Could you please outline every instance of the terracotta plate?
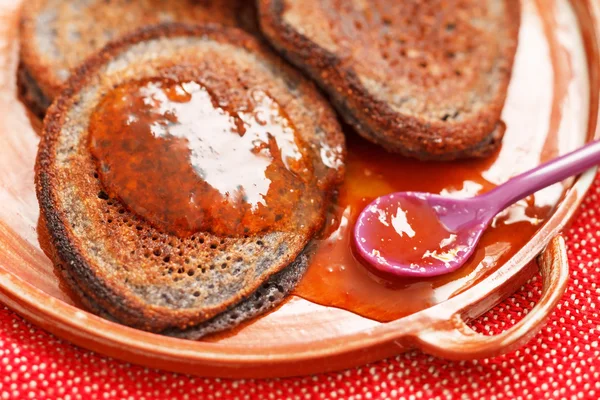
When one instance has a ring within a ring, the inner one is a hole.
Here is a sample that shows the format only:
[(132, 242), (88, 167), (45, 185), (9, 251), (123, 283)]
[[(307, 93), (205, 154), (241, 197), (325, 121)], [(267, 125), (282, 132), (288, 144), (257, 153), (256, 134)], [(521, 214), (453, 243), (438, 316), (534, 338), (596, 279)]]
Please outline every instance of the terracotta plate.
[[(529, 241), (504, 264), (495, 266), (484, 274), (466, 275), (445, 289), (450, 292), (435, 305), (392, 322), (380, 323), (340, 309), (323, 306), (295, 297), (276, 310), (233, 334), (198, 342), (168, 338), (132, 329), (104, 320), (77, 307), (53, 272), (53, 266), (40, 249), (36, 229), (39, 212), (33, 185), (33, 168), (38, 139), (25, 110), (16, 97), (15, 72), (18, 60), (18, 4), (10, 0), (0, 0), (0, 143), (0, 300), (32, 322), (81, 346), (134, 363), (200, 375), (232, 377), (269, 377), (313, 373), (348, 367), (390, 356), (414, 347), (439, 356), (458, 359), (492, 356), (520, 345), (539, 330), (543, 321), (555, 306), (566, 287), (568, 269), (564, 244), (560, 232), (576, 210), (596, 171), (591, 171), (576, 179), (548, 189), (544, 196), (552, 199), (552, 212)], [(593, 0), (522, 0), (523, 13), (518, 53), (503, 118), (508, 126), (506, 140), (497, 160), (486, 173), (497, 183), (537, 164), (546, 157), (566, 152), (597, 136), (600, 14), (600, 3)], [(479, 315), (510, 294), (534, 274), (538, 266), (544, 280), (543, 293), (538, 305), (521, 321), (499, 336), (482, 336), (469, 329), (465, 322)]]

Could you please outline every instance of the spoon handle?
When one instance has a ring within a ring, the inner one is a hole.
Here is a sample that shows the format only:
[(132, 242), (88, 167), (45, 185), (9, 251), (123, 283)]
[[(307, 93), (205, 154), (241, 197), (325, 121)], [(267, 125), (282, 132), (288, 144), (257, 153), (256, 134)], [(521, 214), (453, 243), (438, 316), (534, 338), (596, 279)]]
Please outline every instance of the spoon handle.
[(564, 155), (517, 176), (481, 196), (491, 203), (496, 203), (499, 207), (498, 212), (515, 202), (534, 193), (539, 190), (572, 176), (583, 172), (596, 165), (600, 164), (600, 140), (596, 140), (586, 145), (579, 149)]

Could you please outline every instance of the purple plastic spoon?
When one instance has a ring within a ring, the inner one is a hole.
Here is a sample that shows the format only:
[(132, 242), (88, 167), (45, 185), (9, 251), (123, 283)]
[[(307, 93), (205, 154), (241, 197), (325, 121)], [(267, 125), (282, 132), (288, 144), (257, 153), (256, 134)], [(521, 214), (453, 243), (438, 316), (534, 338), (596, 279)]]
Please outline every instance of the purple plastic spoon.
[[(472, 254), (482, 234), (496, 215), (510, 205), (546, 187), (583, 172), (600, 163), (600, 141), (594, 141), (581, 148), (515, 177), (486, 193), (472, 198), (460, 199), (444, 197), (440, 195), (417, 192), (397, 192), (377, 198), (361, 212), (354, 228), (354, 239), (357, 250), (361, 257), (378, 270), (401, 277), (431, 277), (451, 272), (462, 266)], [(417, 226), (414, 220), (425, 221), (425, 228)]]

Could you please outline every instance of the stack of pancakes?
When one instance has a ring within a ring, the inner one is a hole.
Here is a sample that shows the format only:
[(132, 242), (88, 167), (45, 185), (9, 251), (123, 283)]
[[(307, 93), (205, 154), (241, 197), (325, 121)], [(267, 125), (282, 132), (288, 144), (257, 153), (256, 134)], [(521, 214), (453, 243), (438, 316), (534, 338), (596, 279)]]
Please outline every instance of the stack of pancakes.
[[(504, 129), (500, 118), (516, 48), (519, 20), (518, 0), (480, 2), (473, 0), (397, 1), (259, 0), (257, 5), (243, 0), (100, 1), (35, 0), (24, 4), (21, 26), (22, 42), (18, 81), (23, 99), (37, 115), (46, 115), (35, 173), (42, 218), (52, 241), (56, 264), (84, 305), (101, 316), (144, 330), (191, 338), (230, 328), (277, 305), (292, 291), (308, 266), (311, 253), (344, 177), (345, 141), (334, 110), (360, 134), (393, 152), (425, 159), (450, 159), (488, 155), (499, 145)], [(190, 163), (198, 178), (198, 190), (182, 181), (184, 173), (171, 172), (168, 160), (172, 145), (195, 142), (203, 151), (191, 150)], [(132, 145), (128, 136), (135, 127), (165, 148), (166, 163)], [(194, 220), (181, 222), (178, 192), (196, 195)], [(205, 97), (210, 110), (178, 116), (173, 111), (194, 97), (200, 102)], [(233, 156), (241, 138), (256, 134), (249, 155)], [(304, 73), (315, 81), (330, 98), (330, 104)], [(269, 183), (255, 200), (252, 188)], [(263, 171), (250, 164), (257, 160), (268, 164)], [(166, 112), (157, 93), (171, 101)], [(152, 122), (137, 128), (136, 121), (145, 118)], [(214, 123), (218, 115), (226, 127)]]

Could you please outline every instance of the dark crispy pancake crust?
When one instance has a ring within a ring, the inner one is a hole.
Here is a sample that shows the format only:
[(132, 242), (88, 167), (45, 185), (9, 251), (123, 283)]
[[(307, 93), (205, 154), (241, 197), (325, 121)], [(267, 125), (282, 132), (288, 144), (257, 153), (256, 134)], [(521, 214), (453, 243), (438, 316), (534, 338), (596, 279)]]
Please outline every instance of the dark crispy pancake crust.
[[(193, 27), (176, 24), (169, 24), (147, 28), (109, 44), (100, 52), (91, 57), (73, 73), (65, 88), (49, 109), (44, 122), (44, 130), (36, 164), (36, 188), (42, 217), (48, 229), (59, 260), (64, 264), (68, 279), (91, 307), (110, 315), (122, 323), (147, 330), (159, 332), (169, 328), (176, 329), (172, 332), (195, 326), (216, 316), (248, 298), (258, 289), (263, 282), (253, 282), (244, 287), (233, 301), (219, 305), (208, 314), (199, 314), (194, 310), (182, 309), (163, 311), (147, 307), (137, 299), (114, 291), (112, 282), (99, 279), (88, 259), (78, 244), (79, 239), (67, 227), (69, 223), (59, 203), (56, 191), (57, 179), (54, 170), (56, 141), (68, 111), (72, 105), (74, 96), (85, 86), (98, 69), (133, 44), (158, 38), (177, 37), (205, 37), (226, 42), (255, 53), (269, 60), (276, 60), (256, 40), (241, 31), (210, 25)], [(324, 195), (329, 199), (333, 198), (337, 185), (342, 181), (344, 173), (343, 167), (331, 171), (323, 180)], [(281, 293), (287, 293), (299, 278), (307, 264), (306, 257), (297, 252), (293, 271), (284, 280), (290, 284)], [(312, 104), (323, 104), (323, 99), (309, 82), (299, 81), (296, 85)], [(332, 140), (343, 148), (344, 140), (338, 125), (333, 116), (327, 118), (327, 131), (333, 134)], [(285, 264), (270, 268), (271, 276), (286, 268)], [(267, 309), (259, 307), (254, 313), (246, 311), (245, 316), (250, 317)], [(228, 327), (223, 321), (216, 319), (215, 326)], [(290, 69), (287, 73), (296, 74)], [(78, 184), (75, 178), (72, 184)], [(234, 322), (239, 323), (244, 317)], [(287, 265), (293, 262), (293, 257)]]
[(41, 120), (45, 113), (51, 102), (43, 93), (23, 64), (19, 64), (17, 71), (17, 86), (20, 100), (26, 105), (33, 114)]
[[(235, 327), (241, 323), (263, 314), (273, 309), (282, 303), (290, 294), (300, 281), (308, 267), (313, 245), (309, 244), (305, 250), (287, 267), (278, 273), (272, 276), (254, 293), (220, 314), (195, 326), (185, 329), (170, 328), (159, 333), (164, 335), (192, 340), (198, 340), (205, 336), (227, 330)], [(60, 259), (53, 258), (62, 277), (66, 280), (80, 304), (97, 315), (114, 322), (119, 322), (80, 289), (67, 268), (62, 265)]]
[[(499, 147), (505, 130), (505, 124), (499, 118), (505, 98), (511, 71), (505, 71), (505, 78), (501, 84), (499, 91), (500, 95), (495, 104), (490, 104), (475, 120), (471, 119), (464, 123), (451, 126), (442, 122), (425, 121), (413, 116), (401, 114), (392, 109), (388, 103), (377, 99), (363, 86), (355, 72), (335, 54), (321, 47), (283, 21), (284, 0), (258, 0), (259, 8), (259, 21), (263, 32), (279, 52), (291, 62), (309, 74), (330, 96), (332, 102), (343, 117), (350, 124), (364, 137), (380, 145), (389, 151), (424, 160), (449, 160), (461, 158), (488, 156)], [(516, 44), (520, 15), (518, 0), (514, 0), (515, 6), (508, 8), (512, 25), (510, 28)], [(503, 55), (508, 62), (512, 66), (516, 45)]]

